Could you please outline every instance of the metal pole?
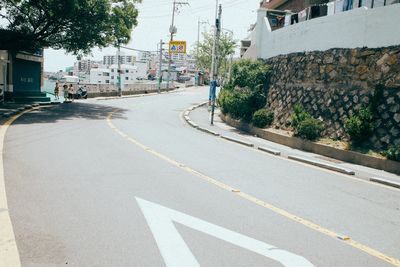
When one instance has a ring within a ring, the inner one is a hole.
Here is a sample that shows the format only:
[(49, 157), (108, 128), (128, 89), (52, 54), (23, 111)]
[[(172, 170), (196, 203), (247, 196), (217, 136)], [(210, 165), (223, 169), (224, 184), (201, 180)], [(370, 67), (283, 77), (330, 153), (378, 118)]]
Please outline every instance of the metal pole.
[[(174, 20), (176, 5), (176, 1), (174, 0), (173, 5), (172, 19), (172, 23), (170, 29), (170, 42), (174, 41), (173, 40), (174, 28)], [(170, 50), (168, 49), (169, 60), (168, 61), (168, 69), (167, 82), (167, 86), (166, 90), (167, 92), (169, 88), (170, 76), (170, 71), (172, 60)]]
[(199, 67), (198, 69), (199, 62), (198, 57), (199, 59), (199, 49), (200, 33), (200, 18), (198, 18), (198, 30), (197, 39), (196, 56), (196, 70), (197, 84), (195, 85), (199, 85)]
[(121, 97), (122, 95), (122, 85), (121, 74), (122, 70), (121, 70), (120, 53), (120, 43), (118, 43), (117, 62), (118, 60), (118, 96)]
[(158, 88), (158, 93), (162, 92), (161, 91), (162, 79), (162, 60), (163, 42), (164, 41), (160, 40), (160, 47), (159, 54), (160, 52), (159, 63), (159, 71)]
[(211, 125), (213, 125), (214, 119), (215, 104), (216, 96), (216, 92), (218, 73), (218, 56), (219, 52), (218, 50), (221, 27), (221, 23), (222, 7), (223, 6), (219, 5), (218, 18), (216, 21), (216, 33), (215, 44), (216, 42), (215, 49), (215, 60), (214, 64), (213, 81), (212, 99), (211, 118)]

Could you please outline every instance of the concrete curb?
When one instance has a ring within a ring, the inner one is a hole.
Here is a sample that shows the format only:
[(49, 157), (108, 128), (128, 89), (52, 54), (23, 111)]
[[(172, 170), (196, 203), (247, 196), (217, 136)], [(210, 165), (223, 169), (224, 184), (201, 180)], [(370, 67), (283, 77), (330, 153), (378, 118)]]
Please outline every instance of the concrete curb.
[(301, 139), (301, 138), (285, 136), (252, 126), (249, 124), (235, 120), (222, 114), (220, 116), (224, 122), (233, 127), (261, 138), (270, 141), (296, 149), (317, 154), (347, 162), (373, 168), (378, 169), (397, 174), (400, 174), (400, 163), (392, 160), (376, 158), (367, 155), (352, 151), (341, 150), (336, 148)]
[(281, 152), (273, 149), (260, 146), (259, 148), (258, 146), (258, 150), (269, 153), (274, 155), (279, 156), (281, 155)]
[(175, 89), (170, 89), (167, 91), (164, 89), (162, 89), (160, 93), (156, 92), (147, 93), (147, 94), (140, 92), (138, 94), (122, 95), (121, 97), (115, 96), (106, 96), (92, 97), (88, 97), (88, 99), (103, 100), (114, 100), (119, 99), (134, 98), (146, 96), (151, 96), (164, 94), (171, 93), (179, 92), (179, 89), (181, 88), (173, 88)]
[(329, 170), (338, 172), (349, 175), (355, 175), (355, 172), (351, 170), (333, 165), (317, 161), (308, 159), (301, 157), (289, 155), (288, 158), (289, 159), (312, 165), (322, 168), (328, 169)]
[(377, 177), (373, 177), (369, 179), (372, 183), (373, 182), (381, 184), (392, 187), (400, 189), (400, 183), (399, 183), (389, 180)]
[(220, 136), (220, 134), (211, 130), (210, 130), (206, 128), (200, 127), (200, 126), (196, 128), (199, 129), (201, 131), (211, 134), (215, 136)]
[(223, 135), (220, 136), (220, 137), (226, 140), (234, 142), (240, 144), (250, 147), (254, 147), (254, 144), (246, 141), (241, 140), (227, 136)]
[(192, 127), (197, 128), (199, 127), (197, 124), (190, 120), (187, 120), (187, 123), (191, 125)]

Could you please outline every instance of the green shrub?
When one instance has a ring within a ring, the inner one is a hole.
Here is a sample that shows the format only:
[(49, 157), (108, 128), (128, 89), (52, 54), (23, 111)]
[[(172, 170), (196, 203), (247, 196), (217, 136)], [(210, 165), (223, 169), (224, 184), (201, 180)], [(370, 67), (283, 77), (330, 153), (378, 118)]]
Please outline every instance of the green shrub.
[(296, 104), (294, 107), (293, 113), (291, 117), (291, 124), (295, 130), (295, 135), (309, 140), (314, 140), (320, 137), (322, 132), (323, 128), (322, 122), (317, 119), (313, 118), (305, 109), (302, 105)]
[(266, 98), (264, 94), (259, 90), (253, 90), (253, 91), (246, 89), (236, 89), (234, 90), (222, 90), (219, 97), (219, 102), (221, 109), (224, 114), (228, 114), (234, 118), (243, 120), (247, 122), (251, 121), (254, 112), (259, 109), (265, 106), (266, 102)]
[(299, 122), (297, 126), (296, 127), (296, 135), (309, 140), (314, 140), (320, 137), (323, 129), (323, 126), (321, 122), (317, 119), (313, 118), (310, 116)]
[(313, 117), (306, 111), (302, 105), (298, 104), (297, 103), (294, 107), (294, 111), (291, 117), (291, 125), (296, 129), (300, 123), (301, 122), (307, 119), (309, 119)]
[(384, 154), (388, 159), (396, 161), (400, 161), (400, 144), (399, 146), (395, 146), (390, 148), (384, 152)]
[(263, 108), (256, 111), (253, 115), (252, 122), (254, 126), (261, 128), (271, 125), (274, 119), (274, 113), (267, 109)]
[(229, 83), (231, 87), (235, 87), (255, 89), (265, 89), (268, 87), (269, 79), (271, 72), (270, 67), (261, 60), (255, 60), (244, 59), (237, 61), (233, 64), (232, 69), (232, 74), (230, 83)]
[(373, 117), (373, 113), (367, 108), (362, 108), (353, 116), (346, 120), (345, 125), (346, 132), (349, 134), (351, 140), (355, 143), (360, 143), (368, 139), (375, 128)]

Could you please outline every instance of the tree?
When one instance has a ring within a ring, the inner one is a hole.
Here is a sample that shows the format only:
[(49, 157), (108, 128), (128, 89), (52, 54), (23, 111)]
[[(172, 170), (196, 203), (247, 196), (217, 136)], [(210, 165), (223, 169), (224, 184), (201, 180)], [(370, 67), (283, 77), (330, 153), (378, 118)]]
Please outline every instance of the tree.
[(36, 0), (0, 0), (0, 17), (5, 24), (0, 26), (0, 49), (16, 51), (22, 50), (27, 51), (34, 51), (41, 48), (65, 49), (67, 52), (75, 54), (88, 54), (93, 47), (104, 47), (117, 44), (124, 44), (129, 42), (132, 29), (137, 25), (138, 10), (134, 6), (142, 0)]
[[(201, 35), (203, 35), (203, 42), (197, 43), (195, 44), (193, 53), (197, 62), (198, 62), (199, 68), (206, 70), (210, 70), (212, 62), (212, 54), (214, 38), (214, 33), (212, 32), (209, 33), (205, 32)], [(237, 46), (237, 41), (232, 39), (232, 34), (222, 33), (220, 37), (219, 44), (219, 72), (222, 77), (225, 77), (228, 71), (229, 65), (229, 60), (228, 56), (233, 55)], [(198, 55), (197, 52), (197, 45), (198, 47)]]

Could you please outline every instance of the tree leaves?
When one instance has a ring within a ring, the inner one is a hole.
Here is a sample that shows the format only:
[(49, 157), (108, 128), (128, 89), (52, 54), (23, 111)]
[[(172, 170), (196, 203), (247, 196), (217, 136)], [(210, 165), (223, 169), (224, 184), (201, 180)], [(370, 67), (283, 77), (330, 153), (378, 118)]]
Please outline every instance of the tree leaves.
[[(199, 65), (202, 70), (210, 70), (212, 61), (212, 53), (214, 38), (213, 32), (208, 33), (204, 31), (203, 36), (203, 42), (195, 45), (193, 53)], [(228, 64), (228, 56), (233, 55), (237, 46), (237, 41), (232, 38), (231, 34), (222, 33), (219, 42), (219, 72), (223, 78), (227, 72)], [(197, 52), (197, 45), (198, 47), (198, 55)]]
[(8, 23), (0, 27), (0, 33), (2, 37), (0, 40), (0, 49), (19, 51), (17, 50), (34, 51), (40, 48), (51, 47), (57, 49), (64, 49), (68, 52), (75, 54), (88, 54), (93, 47), (105, 47), (109, 45), (121, 44), (125, 44), (129, 42), (132, 29), (137, 25), (138, 11), (134, 5), (142, 0), (65, 0), (61, 1), (57, 0), (1, 0), (1, 6), (3, 9), (0, 13), (0, 17)]

